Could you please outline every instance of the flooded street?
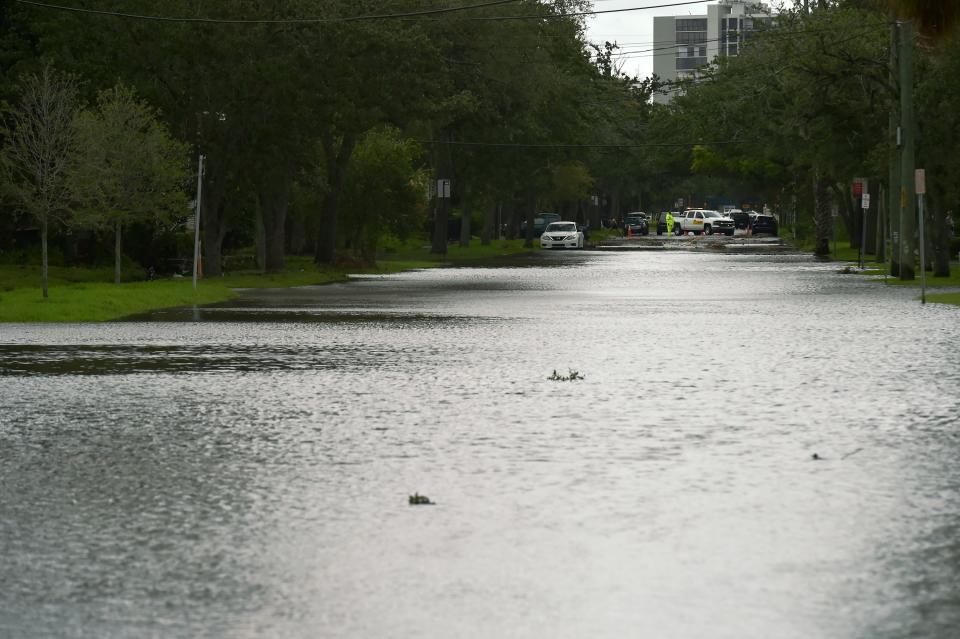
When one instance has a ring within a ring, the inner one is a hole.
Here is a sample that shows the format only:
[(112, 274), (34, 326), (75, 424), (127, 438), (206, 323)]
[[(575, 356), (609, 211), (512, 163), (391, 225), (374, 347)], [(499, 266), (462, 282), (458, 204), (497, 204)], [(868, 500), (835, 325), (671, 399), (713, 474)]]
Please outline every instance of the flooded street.
[[(915, 302), (915, 291), (878, 285), (802, 256), (579, 252), (544, 255), (503, 267), (441, 269), (365, 278), (341, 285), (251, 292), (221, 308), (157, 313), (135, 321), (90, 325), (0, 325), (0, 637), (581, 637), (885, 638), (954, 636), (960, 618), (960, 308)], [(409, 506), (412, 493), (427, 494), (436, 506)], [(549, 381), (554, 372), (583, 374), (583, 381)]]

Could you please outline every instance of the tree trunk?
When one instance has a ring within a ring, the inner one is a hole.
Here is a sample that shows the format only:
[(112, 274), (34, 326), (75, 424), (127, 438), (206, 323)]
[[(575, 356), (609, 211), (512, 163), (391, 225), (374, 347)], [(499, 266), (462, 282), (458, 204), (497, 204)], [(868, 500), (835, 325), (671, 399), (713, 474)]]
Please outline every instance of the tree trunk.
[(459, 243), (462, 248), (468, 248), (470, 243), (471, 233), (472, 201), (471, 203), (469, 188), (465, 185), (463, 189), (463, 194), (461, 220), (460, 237)]
[(226, 232), (226, 217), (224, 197), (225, 187), (225, 177), (223, 164), (215, 159), (206, 158), (204, 173), (205, 179), (201, 201), (201, 218), (203, 269), (205, 275), (209, 277), (222, 277), (222, 245)]
[(526, 225), (524, 236), (524, 248), (533, 248), (535, 211), (537, 210), (537, 203), (531, 193), (524, 205)]
[(875, 254), (877, 262), (883, 264), (886, 259), (886, 231), (886, 203), (884, 199), (886, 195), (881, 183), (879, 190), (875, 217), (876, 221), (875, 226)]
[[(453, 188), (452, 176), (453, 170), (450, 144), (446, 144), (435, 154), (435, 165), (437, 169), (438, 191), (435, 206), (434, 228), (431, 253), (442, 255), (446, 255), (449, 231), (450, 208)], [(449, 197), (440, 197), (439, 187), (442, 180), (451, 180)], [(451, 133), (447, 132), (445, 138), (449, 141)]]
[(950, 277), (950, 232), (944, 204), (943, 189), (935, 186), (930, 189), (930, 229), (929, 234), (932, 246), (933, 273), (934, 277)]
[(256, 261), (258, 269), (262, 272), (266, 272), (266, 234), (263, 217), (262, 205), (258, 197), (255, 219), (256, 217), (255, 241)]
[(829, 180), (823, 176), (819, 169), (814, 169), (814, 193), (815, 255), (827, 258), (830, 254), (830, 241), (832, 226), (832, 218), (829, 194)]
[(868, 254), (876, 255), (878, 250), (876, 240), (877, 235), (878, 209), (876, 205), (879, 201), (875, 194), (871, 194), (871, 206), (867, 209), (861, 209), (861, 214), (863, 218), (863, 222), (866, 226), (866, 232), (864, 236), (865, 239), (864, 254)]
[(41, 220), (41, 234), (42, 268), (42, 294), (44, 299), (48, 298), (48, 222), (45, 216)]
[(118, 219), (115, 223), (115, 274), (114, 283), (118, 286), (120, 283), (121, 278), (122, 256), (122, 222)]
[(503, 213), (507, 220), (507, 226), (506, 235), (507, 239), (513, 240), (518, 239), (519, 235), (520, 220), (517, 215), (517, 207), (514, 197), (512, 197), (503, 204)]
[(290, 187), (289, 179), (285, 176), (276, 176), (277, 183), (268, 183), (261, 187), (259, 195), (264, 232), (264, 245), (265, 251), (264, 268), (266, 272), (281, 272), (284, 268), (285, 230), (286, 217), (289, 203)]
[(438, 193), (435, 203), (434, 227), (431, 248), (431, 253), (441, 255), (446, 255), (447, 251), (449, 216), (449, 206), (450, 198), (441, 197)]
[[(497, 215), (499, 204), (497, 200), (492, 200), (484, 209), (483, 227), (481, 233), (481, 245), (488, 246), (491, 244), (494, 233), (494, 229), (497, 225)], [(497, 235), (499, 238), (499, 229)]]
[(850, 248), (858, 248), (860, 243), (860, 233), (856, 208), (857, 199), (852, 193), (851, 186), (831, 183), (830, 188), (834, 195), (833, 201), (839, 204), (839, 210), (850, 244)]
[(326, 159), (328, 189), (323, 201), (317, 236), (315, 262), (319, 264), (334, 264), (336, 260), (336, 245), (338, 221), (342, 198), (342, 190), (349, 161), (357, 141), (355, 134), (347, 133), (339, 142), (339, 147), (331, 136), (326, 137), (323, 143)]

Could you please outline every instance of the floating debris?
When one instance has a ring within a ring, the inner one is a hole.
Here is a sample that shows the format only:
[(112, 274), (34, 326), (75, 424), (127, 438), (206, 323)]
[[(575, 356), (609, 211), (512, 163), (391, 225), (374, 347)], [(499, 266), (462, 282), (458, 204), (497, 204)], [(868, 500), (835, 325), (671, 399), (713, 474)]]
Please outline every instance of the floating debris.
[(569, 374), (565, 376), (559, 375), (555, 369), (554, 370), (551, 376), (546, 379), (553, 381), (571, 381), (582, 380), (586, 378), (577, 371), (569, 370)]
[(859, 273), (859, 269), (848, 265), (844, 267), (837, 271), (837, 273), (842, 274), (854, 274)]
[(813, 453), (810, 457), (814, 460), (822, 460), (823, 458), (818, 455), (818, 453)]
[(409, 505), (435, 505), (435, 502), (432, 502), (426, 495), (422, 495), (415, 493), (409, 496)]

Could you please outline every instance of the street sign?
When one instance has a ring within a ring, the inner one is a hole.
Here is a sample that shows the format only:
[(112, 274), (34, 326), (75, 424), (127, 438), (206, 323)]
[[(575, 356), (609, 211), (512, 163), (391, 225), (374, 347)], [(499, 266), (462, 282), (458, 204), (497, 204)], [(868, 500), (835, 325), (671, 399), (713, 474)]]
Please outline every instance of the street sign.
[(866, 210), (870, 208), (870, 194), (865, 192), (862, 196), (862, 209)]
[(853, 194), (856, 196), (860, 196), (864, 193), (867, 182), (866, 178), (854, 178), (853, 183)]
[(451, 187), (451, 183), (450, 179), (437, 179), (437, 198), (450, 198)]
[(915, 193), (919, 195), (925, 194), (925, 170), (921, 168), (915, 170)]

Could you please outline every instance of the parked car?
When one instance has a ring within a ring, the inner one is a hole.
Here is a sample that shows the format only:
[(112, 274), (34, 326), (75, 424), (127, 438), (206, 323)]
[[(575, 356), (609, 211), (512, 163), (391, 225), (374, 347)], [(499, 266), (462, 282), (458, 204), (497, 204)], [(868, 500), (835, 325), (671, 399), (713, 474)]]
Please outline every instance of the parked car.
[(549, 223), (540, 238), (541, 248), (547, 249), (552, 248), (583, 248), (585, 239), (584, 234), (578, 227), (575, 222), (562, 221)]
[(778, 224), (776, 219), (771, 215), (763, 214), (759, 214), (753, 219), (752, 228), (752, 234), (758, 234), (762, 233), (767, 234), (778, 235)]
[(623, 229), (624, 235), (649, 235), (649, 221), (645, 212), (632, 212), (625, 215)]
[[(551, 223), (560, 221), (560, 215), (552, 213), (542, 213), (534, 217), (533, 233), (535, 238), (536, 237), (543, 234), (547, 226)], [(521, 237), (526, 237), (526, 222), (524, 221), (521, 225)]]

